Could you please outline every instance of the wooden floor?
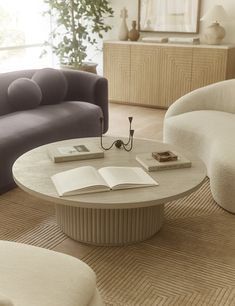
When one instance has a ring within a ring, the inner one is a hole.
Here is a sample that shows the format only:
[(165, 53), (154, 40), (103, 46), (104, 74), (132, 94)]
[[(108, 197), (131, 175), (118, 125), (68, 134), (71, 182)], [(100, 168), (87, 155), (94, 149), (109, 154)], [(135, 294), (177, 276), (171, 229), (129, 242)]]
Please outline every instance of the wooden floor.
[[(146, 138), (156, 140), (162, 140), (162, 128), (164, 116), (166, 111), (161, 109), (144, 108), (142, 107), (121, 105), (112, 103), (109, 108), (110, 114), (109, 123), (109, 129), (106, 135), (115, 136), (128, 136), (129, 130), (129, 124), (128, 117), (131, 116), (133, 117), (133, 121), (132, 126), (135, 131), (134, 137), (142, 138)], [(93, 247), (91, 246), (79, 243), (68, 238), (53, 249), (79, 258), (80, 258), (86, 255)]]
[(132, 126), (135, 131), (134, 136), (140, 138), (146, 138), (156, 140), (162, 140), (162, 129), (163, 121), (166, 110), (160, 109), (147, 108), (135, 106), (125, 105), (110, 103), (110, 108), (109, 106), (110, 111), (109, 128), (107, 135), (118, 136), (128, 136), (129, 123), (128, 119), (129, 115), (133, 117), (133, 121)]

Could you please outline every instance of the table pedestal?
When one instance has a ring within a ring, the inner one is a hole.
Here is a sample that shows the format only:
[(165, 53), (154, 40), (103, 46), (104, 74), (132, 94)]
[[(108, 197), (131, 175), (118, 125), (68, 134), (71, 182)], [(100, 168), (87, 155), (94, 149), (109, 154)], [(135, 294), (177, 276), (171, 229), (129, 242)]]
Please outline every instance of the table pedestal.
[(164, 204), (150, 207), (142, 208), (120, 209), (102, 209), (82, 208), (56, 204), (56, 216), (57, 222), (63, 232), (73, 239), (85, 243), (97, 245), (123, 245), (138, 242), (146, 239), (152, 236), (159, 231), (162, 225), (164, 217)]

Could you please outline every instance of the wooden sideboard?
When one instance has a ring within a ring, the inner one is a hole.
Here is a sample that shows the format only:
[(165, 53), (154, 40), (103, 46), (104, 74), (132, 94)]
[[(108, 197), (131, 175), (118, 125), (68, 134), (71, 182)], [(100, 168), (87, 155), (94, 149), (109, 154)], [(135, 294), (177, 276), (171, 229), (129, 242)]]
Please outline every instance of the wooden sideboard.
[(107, 41), (104, 44), (104, 76), (109, 80), (109, 100), (115, 102), (153, 107), (167, 108), (177, 99), (188, 92), (200, 87), (226, 79), (235, 78), (235, 46), (219, 45), (221, 46), (203, 45), (163, 44), (135, 42)]

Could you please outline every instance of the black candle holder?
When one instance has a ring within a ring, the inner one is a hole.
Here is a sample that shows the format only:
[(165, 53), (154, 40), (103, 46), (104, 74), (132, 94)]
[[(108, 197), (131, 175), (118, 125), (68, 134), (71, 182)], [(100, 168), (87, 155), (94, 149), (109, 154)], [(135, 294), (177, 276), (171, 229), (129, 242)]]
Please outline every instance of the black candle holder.
[(104, 147), (103, 142), (103, 120), (104, 122), (103, 117), (100, 117), (101, 132), (100, 139), (100, 144), (102, 148), (102, 149), (106, 150), (110, 150), (115, 144), (115, 147), (119, 149), (123, 148), (124, 150), (128, 152), (132, 150), (133, 146), (133, 139), (134, 131), (135, 130), (131, 129), (131, 125), (133, 118), (134, 117), (128, 117), (129, 121), (129, 138), (127, 142), (126, 143), (124, 142), (120, 139), (115, 140), (109, 147)]

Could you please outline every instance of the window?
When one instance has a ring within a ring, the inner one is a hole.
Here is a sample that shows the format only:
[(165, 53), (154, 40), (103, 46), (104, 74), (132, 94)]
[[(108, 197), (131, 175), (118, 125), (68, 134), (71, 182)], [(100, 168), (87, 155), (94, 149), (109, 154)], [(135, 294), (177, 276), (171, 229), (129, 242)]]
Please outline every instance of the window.
[(50, 20), (41, 14), (44, 10), (44, 4), (43, 0), (7, 0), (9, 1), (0, 0), (0, 72), (23, 69), (44, 67), (53, 65), (51, 52), (49, 51), (47, 56), (40, 58), (40, 55), (44, 47), (42, 46), (44, 42), (48, 38), (50, 30)]

